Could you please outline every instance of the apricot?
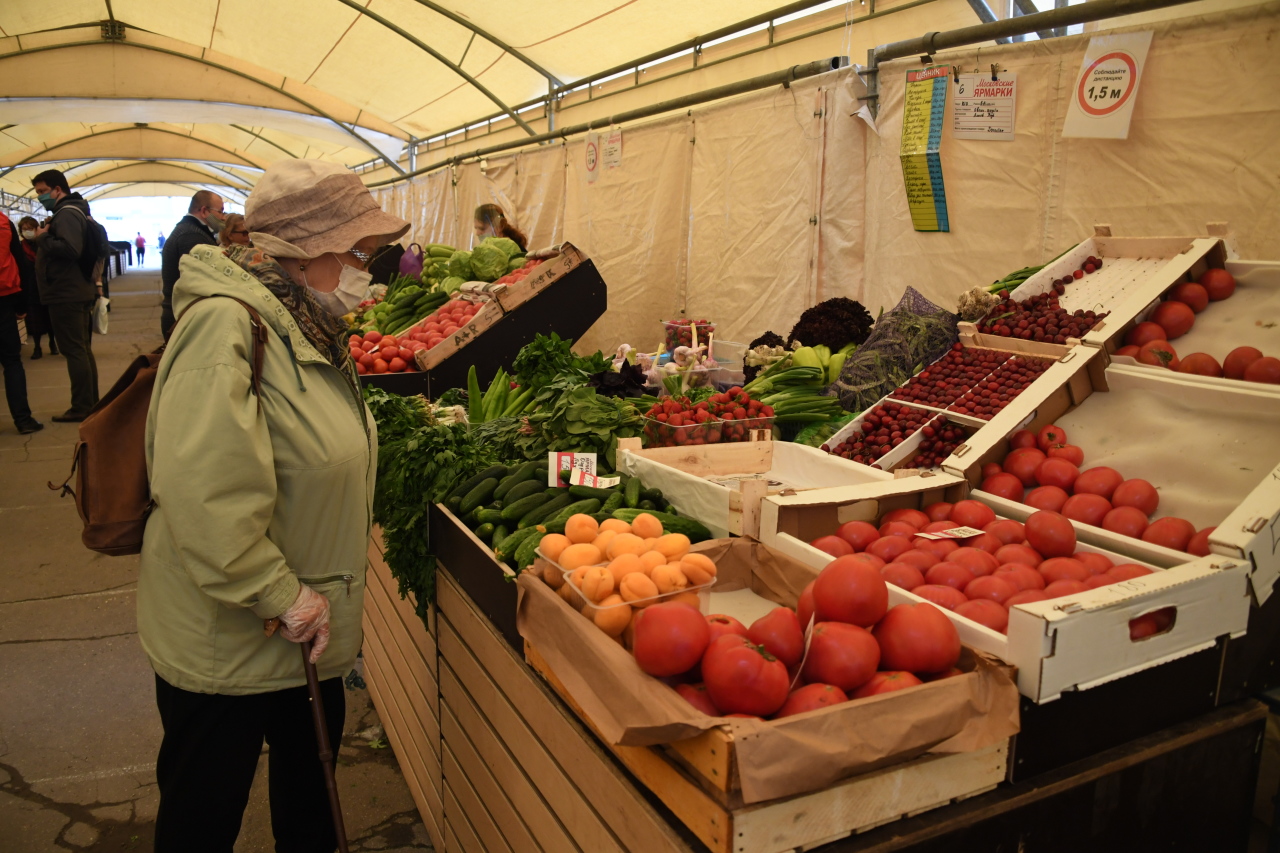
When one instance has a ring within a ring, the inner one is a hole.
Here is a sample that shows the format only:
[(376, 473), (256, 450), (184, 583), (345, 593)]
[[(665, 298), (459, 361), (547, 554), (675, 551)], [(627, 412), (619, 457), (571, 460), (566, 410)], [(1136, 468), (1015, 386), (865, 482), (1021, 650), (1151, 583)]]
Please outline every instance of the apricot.
[(660, 594), (680, 592), (688, 587), (689, 582), (681, 568), (682, 563), (673, 563), (654, 568), (650, 576)]
[(602, 532), (607, 531), (613, 531), (619, 533), (633, 533), (631, 525), (620, 519), (611, 518), (599, 523), (599, 528)]
[(604, 599), (594, 611), (592, 615), (596, 626), (610, 637), (619, 638), (631, 623), (632, 615), (632, 609), (618, 594), (613, 594)]
[(626, 575), (622, 580), (619, 586), (619, 592), (623, 600), (637, 607), (646, 606), (653, 601), (641, 601), (645, 599), (655, 599), (659, 594), (657, 586), (649, 577), (642, 573), (637, 572)]
[(674, 533), (661, 536), (657, 541), (654, 549), (666, 556), (669, 561), (677, 561), (682, 559), (688, 552), (691, 544), (689, 538), (683, 534)]
[(666, 557), (656, 550), (649, 550), (639, 555), (645, 574), (651, 574), (652, 570), (667, 563)]
[(599, 530), (598, 522), (589, 515), (577, 514), (572, 516), (566, 521), (565, 535), (572, 543), (590, 543), (598, 536)]
[[(608, 567), (594, 566), (578, 570), (586, 572), (579, 582), (581, 594), (591, 602), (599, 602), (611, 595), (614, 589), (614, 576)], [(578, 573), (575, 571), (575, 581)]]
[(561, 534), (546, 534), (541, 540), (538, 547), (542, 554), (549, 560), (558, 561), (561, 554), (571, 543), (567, 537)]
[(607, 554), (609, 546), (614, 538), (619, 535), (617, 531), (601, 531), (592, 543), (602, 554)]
[(598, 549), (590, 543), (577, 543), (569, 546), (560, 553), (560, 565), (567, 570), (573, 570), (585, 566), (602, 563), (603, 558)]
[(619, 533), (614, 536), (606, 553), (611, 559), (623, 554), (630, 554), (639, 555), (645, 550), (642, 539), (630, 533)]
[(642, 513), (635, 518), (631, 523), (631, 532), (643, 539), (656, 538), (663, 535), (663, 530), (661, 522), (655, 517), (647, 513)]
[(701, 586), (711, 581), (717, 575), (717, 568), (714, 561), (702, 554), (692, 553), (684, 556), (681, 560), (682, 570), (692, 586)]

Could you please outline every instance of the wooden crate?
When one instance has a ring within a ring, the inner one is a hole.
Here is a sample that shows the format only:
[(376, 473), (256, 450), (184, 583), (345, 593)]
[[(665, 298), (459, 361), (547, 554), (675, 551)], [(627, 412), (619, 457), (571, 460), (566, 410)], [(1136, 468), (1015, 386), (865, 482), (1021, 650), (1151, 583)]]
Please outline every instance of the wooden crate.
[(431, 370), (472, 342), (499, 322), (504, 315), (503, 309), (495, 299), (486, 303), (468, 323), (441, 341), (433, 348), (420, 350), (414, 355), (418, 370), (425, 372)]
[(529, 275), (520, 281), (509, 285), (505, 284), (493, 288), (493, 294), (505, 313), (513, 311), (583, 264), (588, 259), (582, 252), (570, 243), (560, 245), (559, 253), (547, 259), (536, 268), (536, 272)]
[(647, 488), (658, 488), (681, 512), (705, 524), (717, 539), (732, 535), (758, 536), (761, 500), (771, 494), (789, 493), (798, 490), (890, 479), (892, 475), (830, 455), (811, 447), (769, 440), (767, 431), (753, 431), (751, 441), (694, 446), (643, 449), (639, 437), (618, 440), (618, 470), (640, 478)]
[[(732, 734), (713, 728), (698, 737), (661, 747), (609, 746), (610, 751), (714, 853), (776, 853), (823, 844), (993, 789), (1006, 777), (1008, 742), (970, 753), (926, 757), (845, 780), (821, 791), (745, 806), (736, 774)], [(526, 644), (526, 659), (564, 701), (591, 727), (588, 720), (534, 646)]]

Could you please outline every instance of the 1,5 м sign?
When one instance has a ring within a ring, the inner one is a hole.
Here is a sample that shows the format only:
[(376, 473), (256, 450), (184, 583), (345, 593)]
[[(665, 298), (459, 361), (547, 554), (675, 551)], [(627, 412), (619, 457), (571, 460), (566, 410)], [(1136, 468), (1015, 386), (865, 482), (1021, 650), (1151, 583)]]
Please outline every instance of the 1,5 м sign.
[(1142, 71), (1153, 32), (1144, 32), (1094, 37), (1087, 48), (1067, 112), (1063, 130), (1063, 137), (1076, 137), (1122, 139), (1127, 137)]

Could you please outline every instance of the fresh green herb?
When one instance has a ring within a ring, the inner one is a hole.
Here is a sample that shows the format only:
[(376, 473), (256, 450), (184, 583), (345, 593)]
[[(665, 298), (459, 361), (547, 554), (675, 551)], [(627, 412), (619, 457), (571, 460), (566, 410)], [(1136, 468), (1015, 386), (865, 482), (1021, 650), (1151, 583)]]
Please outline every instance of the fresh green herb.
[(579, 384), (584, 384), (590, 376), (609, 368), (612, 360), (598, 352), (586, 357), (580, 357), (573, 353), (571, 340), (562, 339), (554, 331), (550, 336), (538, 335), (521, 349), (513, 362), (512, 369), (514, 378), (518, 385), (525, 388), (541, 388), (563, 374), (576, 375), (580, 378)]
[(593, 388), (581, 387), (563, 393), (554, 402), (528, 416), (528, 430), (523, 430), (514, 442), (526, 459), (536, 458), (550, 451), (572, 451), (595, 452), (605, 459), (610, 468), (615, 467), (616, 438), (638, 436), (643, 426), (643, 419), (630, 401), (598, 395)]

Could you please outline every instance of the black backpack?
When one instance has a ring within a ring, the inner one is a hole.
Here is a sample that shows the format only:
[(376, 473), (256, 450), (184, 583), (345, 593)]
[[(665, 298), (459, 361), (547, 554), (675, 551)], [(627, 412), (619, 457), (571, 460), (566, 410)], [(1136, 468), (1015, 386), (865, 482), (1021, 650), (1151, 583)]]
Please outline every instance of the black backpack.
[(94, 271), (97, 264), (100, 260), (104, 260), (111, 254), (111, 249), (104, 226), (86, 216), (79, 208), (69, 204), (66, 209), (74, 211), (84, 222), (86, 226), (84, 234), (82, 251), (78, 261), (79, 267), (86, 280), (92, 283), (94, 279)]

